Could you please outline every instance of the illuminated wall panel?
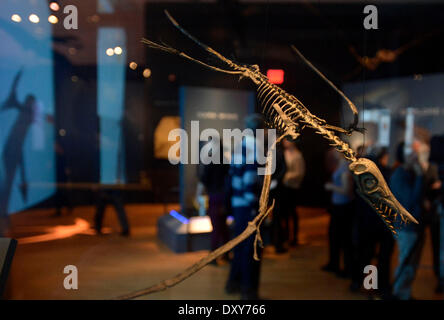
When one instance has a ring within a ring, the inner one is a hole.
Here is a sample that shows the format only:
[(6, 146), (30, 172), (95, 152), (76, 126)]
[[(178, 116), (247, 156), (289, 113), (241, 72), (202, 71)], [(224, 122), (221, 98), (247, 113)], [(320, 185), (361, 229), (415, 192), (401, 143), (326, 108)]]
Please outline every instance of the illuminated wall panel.
[(124, 150), (122, 125), (122, 121), (124, 110), (125, 84), (126, 50), (126, 34), (122, 28), (100, 28), (98, 34), (97, 58), (98, 78), (98, 114), (100, 118), (100, 183), (110, 184), (118, 182), (125, 182), (124, 167)]
[(46, 0), (29, 1), (25, 0), (2, 1), (0, 5), (0, 41), (2, 48), (0, 52), (0, 117), (0, 215), (10, 214), (22, 210), (47, 198), (54, 193), (55, 169), (54, 138), (54, 105), (53, 60), (51, 40), (51, 25), (47, 21), (50, 11)]

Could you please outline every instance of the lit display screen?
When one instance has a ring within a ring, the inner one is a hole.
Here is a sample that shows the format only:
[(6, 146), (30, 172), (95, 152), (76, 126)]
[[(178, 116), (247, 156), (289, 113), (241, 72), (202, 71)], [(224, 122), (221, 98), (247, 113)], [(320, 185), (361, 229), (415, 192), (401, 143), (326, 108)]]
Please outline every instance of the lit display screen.
[(53, 60), (51, 44), (51, 25), (47, 21), (50, 14), (47, 0), (36, 0), (31, 2), (26, 0), (15, 1), (3, 1), (0, 5), (0, 41), (2, 48), (0, 52), (0, 117), (0, 215), (10, 214), (24, 209), (44, 200), (53, 194), (55, 190), (54, 116), (54, 99)]
[(98, 34), (97, 58), (98, 60), (98, 114), (100, 118), (100, 182), (105, 184), (122, 183), (126, 181), (125, 175), (124, 154), (124, 144), (122, 122), (124, 109), (125, 87), (126, 43), (126, 34), (122, 28), (100, 28)]

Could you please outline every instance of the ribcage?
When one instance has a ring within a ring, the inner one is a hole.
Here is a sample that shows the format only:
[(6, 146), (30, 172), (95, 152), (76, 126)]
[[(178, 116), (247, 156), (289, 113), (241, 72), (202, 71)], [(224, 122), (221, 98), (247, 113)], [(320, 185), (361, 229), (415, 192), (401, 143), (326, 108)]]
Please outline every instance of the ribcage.
[[(268, 126), (277, 130), (281, 134), (287, 130), (286, 125), (273, 106), (274, 104), (278, 104), (281, 109), (294, 123), (298, 132), (302, 130), (308, 117), (313, 118), (313, 117), (298, 99), (277, 86), (266, 81), (262, 81), (257, 90), (257, 99), (262, 109), (263, 114), (265, 115)], [(314, 119), (312, 120), (317, 121), (318, 119)]]
[(289, 128), (277, 111), (274, 107), (274, 104), (278, 104), (283, 113), (293, 122), (294, 126), (291, 131), (298, 133), (306, 126), (313, 128), (315, 132), (321, 135), (330, 142), (330, 145), (335, 147), (339, 152), (343, 153), (345, 158), (351, 161), (356, 160), (355, 154), (348, 144), (343, 141), (330, 130), (326, 124), (326, 121), (310, 113), (306, 107), (295, 97), (289, 94), (284, 90), (275, 85), (270, 83), (266, 79), (260, 82), (257, 91), (257, 99), (260, 104), (268, 126), (277, 130), (279, 135), (285, 134)]

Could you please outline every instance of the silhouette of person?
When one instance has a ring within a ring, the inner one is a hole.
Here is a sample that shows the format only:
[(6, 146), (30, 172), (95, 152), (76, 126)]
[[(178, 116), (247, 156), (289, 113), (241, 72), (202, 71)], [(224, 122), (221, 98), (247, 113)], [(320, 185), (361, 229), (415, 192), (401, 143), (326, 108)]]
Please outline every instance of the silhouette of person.
[[(108, 187), (104, 186), (98, 191), (97, 196), (96, 211), (94, 219), (95, 223), (95, 229), (97, 234), (101, 234), (102, 226), (106, 207), (108, 204), (112, 204), (116, 210), (117, 216), (121, 226), (121, 235), (126, 237), (130, 235), (130, 229), (124, 205), (122, 190), (118, 188)], [(124, 160), (123, 127), (125, 123), (122, 119), (119, 123), (121, 127), (121, 132), (117, 147), (117, 162), (116, 171), (117, 182), (119, 185), (123, 179), (124, 181)]]
[[(36, 121), (38, 109), (36, 96), (28, 93), (23, 104), (19, 102), (17, 96), (17, 86), (24, 70), (20, 70), (15, 77), (11, 89), (9, 96), (5, 102), (0, 106), (0, 113), (10, 109), (16, 109), (18, 114), (6, 140), (1, 153), (1, 166), (3, 170), (0, 173), (0, 220), (3, 220), (3, 225), (9, 225), (8, 210), (9, 199), (11, 195), (15, 175), (17, 170), (20, 170), (20, 192), (24, 201), (28, 201), (28, 184), (26, 174), (26, 170), (24, 162), (23, 146), (27, 135), (32, 123)], [(2, 232), (0, 227), (0, 233)]]

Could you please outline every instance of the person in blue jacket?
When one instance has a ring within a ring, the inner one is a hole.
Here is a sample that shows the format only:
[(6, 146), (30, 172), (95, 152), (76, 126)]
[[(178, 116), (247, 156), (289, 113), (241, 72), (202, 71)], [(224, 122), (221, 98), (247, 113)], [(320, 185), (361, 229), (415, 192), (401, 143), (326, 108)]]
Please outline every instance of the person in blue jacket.
[(415, 218), (420, 224), (411, 224), (401, 226), (402, 222), (397, 220), (397, 225), (401, 228), (398, 232), (398, 236), (397, 240), (399, 252), (399, 263), (395, 273), (395, 277), (393, 285), (393, 294), (396, 299), (404, 300), (408, 300), (412, 299), (411, 291), (413, 282), (415, 278), (420, 259), (422, 249), (424, 242), (424, 234), (422, 224), (421, 210), (423, 189), (423, 172), (418, 160), (414, 147), (411, 154), (406, 158), (404, 155), (404, 142), (398, 146), (397, 153), (397, 159), (400, 165), (396, 168), (391, 177), (390, 182), (390, 187), (394, 195), (398, 200)]
[[(232, 212), (234, 219), (234, 236), (237, 236), (243, 232), (247, 226), (249, 221), (253, 220), (258, 213), (259, 205), (259, 201), (263, 180), (263, 176), (258, 175), (258, 169), (260, 165), (257, 160), (255, 148), (263, 144), (255, 142), (259, 138), (255, 136), (256, 129), (264, 129), (264, 124), (263, 117), (259, 114), (252, 114), (245, 119), (246, 129), (252, 129), (251, 134), (245, 136), (242, 142), (242, 159), (241, 163), (232, 162), (230, 166), (231, 186), (231, 202)], [(243, 300), (254, 300), (258, 299), (258, 295), (260, 272), (260, 261), (254, 260), (254, 235), (252, 235), (234, 248), (234, 255), (231, 265), (230, 273), (225, 289), (228, 294), (240, 293)], [(258, 247), (258, 255), (261, 256), (261, 251)]]

